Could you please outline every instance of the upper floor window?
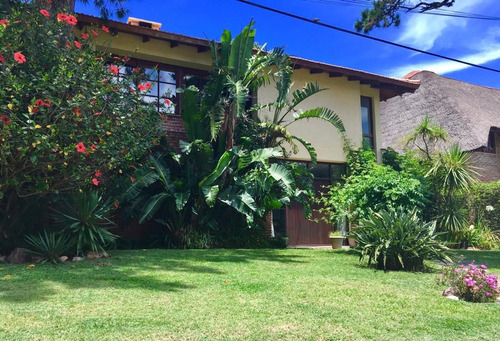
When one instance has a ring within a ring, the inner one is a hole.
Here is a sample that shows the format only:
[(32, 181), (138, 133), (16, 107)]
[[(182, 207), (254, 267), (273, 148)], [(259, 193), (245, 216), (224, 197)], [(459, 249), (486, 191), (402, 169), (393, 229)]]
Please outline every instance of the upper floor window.
[(372, 98), (363, 96), (361, 96), (361, 115), (362, 127), (363, 143), (369, 146), (373, 149), (375, 149), (374, 141), (373, 116), (373, 107)]
[(206, 83), (208, 78), (208, 72), (200, 70), (191, 69), (178, 66), (173, 66), (164, 64), (145, 61), (141, 60), (131, 59), (126, 66), (121, 67), (119, 75), (132, 74), (138, 67), (145, 77), (145, 80), (153, 85), (143, 97), (144, 102), (155, 104), (159, 112), (165, 114), (180, 114), (182, 105), (181, 95), (176, 92), (177, 88), (184, 88), (193, 85), (202, 90)]

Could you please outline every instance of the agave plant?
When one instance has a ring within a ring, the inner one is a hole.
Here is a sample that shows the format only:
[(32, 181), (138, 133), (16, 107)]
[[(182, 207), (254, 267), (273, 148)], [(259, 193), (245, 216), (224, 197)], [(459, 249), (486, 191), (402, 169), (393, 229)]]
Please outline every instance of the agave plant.
[(360, 253), (360, 260), (367, 259), (368, 264), (375, 263), (377, 268), (387, 270), (418, 270), (424, 268), (424, 260), (432, 260), (451, 261), (447, 254), (447, 248), (436, 239), (437, 235), (435, 232), (436, 226), (435, 222), (424, 223), (418, 218), (416, 209), (406, 213), (403, 208), (392, 211), (382, 211), (378, 213), (373, 213), (369, 218), (361, 220), (358, 226), (352, 233), (357, 242), (357, 249)]
[(49, 233), (45, 230), (43, 232), (37, 235), (29, 235), (25, 237), (25, 241), (30, 245), (30, 248), (26, 251), (32, 254), (39, 258), (39, 262), (43, 263), (47, 262), (51, 262), (55, 264), (59, 263), (61, 261), (59, 259), (62, 254), (68, 250), (69, 246), (69, 237), (62, 234), (57, 234), (53, 232)]
[(68, 196), (62, 200), (60, 207), (53, 209), (55, 213), (53, 216), (56, 224), (62, 228), (63, 234), (70, 237), (70, 241), (76, 246), (76, 253), (81, 256), (85, 250), (95, 251), (105, 253), (105, 248), (116, 241), (117, 236), (110, 232), (109, 228), (113, 227), (114, 223), (110, 220), (113, 209), (112, 205), (109, 201), (105, 201), (101, 195), (96, 191), (78, 192)]

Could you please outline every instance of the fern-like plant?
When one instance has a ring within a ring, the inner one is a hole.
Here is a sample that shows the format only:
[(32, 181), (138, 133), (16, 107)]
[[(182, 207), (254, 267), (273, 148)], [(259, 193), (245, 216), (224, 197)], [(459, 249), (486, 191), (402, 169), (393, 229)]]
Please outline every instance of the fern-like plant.
[(360, 221), (358, 228), (353, 231), (352, 235), (357, 241), (357, 249), (360, 253), (360, 260), (367, 259), (368, 265), (375, 263), (377, 268), (387, 270), (404, 270), (413, 271), (423, 269), (425, 260), (432, 260), (451, 261), (447, 254), (448, 249), (437, 240), (435, 230), (436, 222), (425, 223), (420, 220), (415, 209), (408, 212), (401, 208), (396, 210), (374, 213), (369, 217)]
[(60, 257), (63, 253), (67, 251), (69, 247), (69, 237), (61, 234), (57, 235), (55, 232), (48, 233), (45, 229), (43, 232), (37, 235), (29, 235), (25, 237), (25, 241), (31, 246), (26, 251), (39, 258), (38, 262), (42, 263), (49, 262), (56, 264), (60, 262)]

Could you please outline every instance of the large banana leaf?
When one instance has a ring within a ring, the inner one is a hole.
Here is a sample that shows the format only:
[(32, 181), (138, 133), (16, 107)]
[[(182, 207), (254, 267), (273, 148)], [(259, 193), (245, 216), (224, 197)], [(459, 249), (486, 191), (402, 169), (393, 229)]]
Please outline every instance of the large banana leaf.
[(330, 123), (335, 127), (336, 127), (339, 132), (345, 132), (345, 129), (343, 123), (336, 113), (331, 110), (331, 109), (323, 107), (318, 107), (320, 108), (311, 109), (303, 112), (291, 122), (283, 126), (287, 127), (290, 124), (300, 120), (314, 118), (320, 119)]
[(252, 19), (249, 25), (245, 27), (241, 33), (233, 39), (232, 45), (230, 50), (229, 61), (228, 65), (234, 74), (236, 76), (240, 79), (244, 76), (247, 70), (248, 62), (252, 55), (254, 44), (255, 35), (256, 31), (252, 28), (255, 24)]
[(149, 200), (144, 206), (143, 213), (140, 219), (139, 218), (139, 223), (142, 223), (147, 220), (151, 219), (161, 206), (165, 200), (171, 197), (169, 193), (168, 193), (163, 192), (156, 195), (152, 196)]

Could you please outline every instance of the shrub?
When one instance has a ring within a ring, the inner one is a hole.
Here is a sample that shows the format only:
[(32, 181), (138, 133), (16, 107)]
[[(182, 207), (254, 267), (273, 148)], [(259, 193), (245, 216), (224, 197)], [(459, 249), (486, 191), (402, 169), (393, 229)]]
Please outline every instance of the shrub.
[(79, 192), (73, 195), (70, 195), (62, 200), (59, 208), (55, 210), (54, 219), (57, 225), (62, 228), (63, 234), (69, 236), (73, 245), (76, 245), (76, 251), (78, 255), (82, 255), (84, 251), (94, 251), (105, 252), (105, 247), (114, 242), (118, 238), (107, 229), (115, 224), (110, 220), (113, 209), (112, 205), (103, 199), (96, 190), (88, 192)]
[(467, 266), (463, 265), (445, 267), (442, 274), (439, 274), (438, 283), (448, 285), (453, 289), (453, 293), (461, 299), (470, 302), (495, 302), (496, 298), (499, 297), (498, 279), (498, 275), (488, 273), (486, 265), (481, 265), (477, 267), (473, 264), (468, 264)]
[(318, 211), (323, 214), (323, 220), (328, 222), (334, 224), (346, 215), (353, 222), (368, 217), (372, 212), (376, 212), (382, 210), (394, 210), (398, 207), (403, 207), (407, 209), (416, 208), (419, 212), (423, 209), (428, 201), (428, 194), (426, 186), (422, 181), (404, 172), (398, 172), (387, 166), (379, 165), (374, 162), (369, 166), (365, 168), (361, 173), (357, 172), (345, 179), (345, 184), (338, 183), (330, 186), (326, 194), (322, 194), (318, 201), (323, 207)]
[(500, 230), (500, 181), (487, 183), (479, 183), (473, 186), (467, 197), (468, 207), (471, 211), (472, 218), (475, 220), (482, 220), (484, 224), (490, 227), (493, 231)]
[(382, 211), (378, 213), (372, 213), (369, 218), (361, 220), (357, 229), (352, 232), (351, 236), (355, 238), (357, 242), (356, 250), (360, 253), (360, 260), (367, 259), (369, 266), (373, 261), (379, 269), (390, 270), (416, 270), (423, 269), (425, 260), (434, 260), (451, 261), (447, 255), (447, 248), (436, 240), (435, 227), (435, 222), (425, 223), (418, 218), (416, 209), (407, 212), (401, 207), (394, 211)]
[(37, 235), (30, 235), (25, 237), (26, 242), (31, 246), (27, 251), (32, 254), (40, 258), (39, 262), (43, 263), (47, 262), (51, 262), (55, 264), (60, 262), (59, 258), (62, 254), (68, 250), (69, 246), (69, 237), (61, 234), (57, 235), (55, 232), (48, 233), (45, 229), (43, 232)]
[(144, 94), (152, 84), (148, 83), (139, 88), (142, 70), (123, 67), (128, 58), (112, 57), (92, 49), (93, 30), (99, 36), (110, 36), (100, 28), (87, 28), (80, 32), (73, 32), (77, 19), (69, 14), (48, 13), (49, 18), (40, 12), (45, 1), (31, 1), (12, 11), (0, 27), (0, 117), (0, 138), (1, 142), (0, 161), (0, 238), (9, 238), (16, 233), (20, 224), (19, 219), (34, 214), (25, 209), (29, 197), (35, 201), (57, 194), (79, 189), (103, 186), (113, 175), (134, 165), (142, 159), (156, 140), (159, 129), (160, 118), (153, 105), (147, 105), (141, 100)]

